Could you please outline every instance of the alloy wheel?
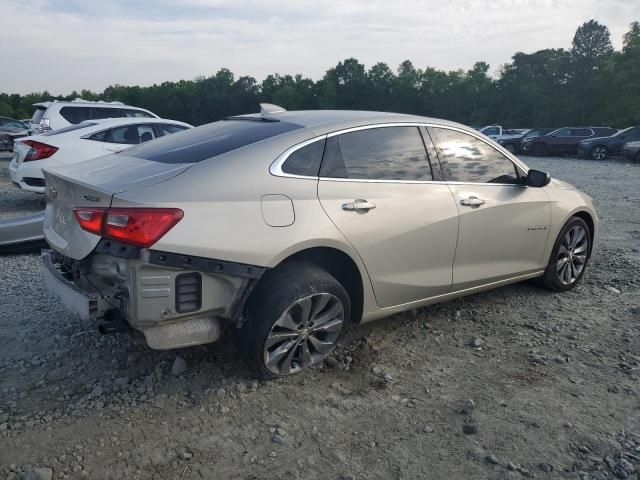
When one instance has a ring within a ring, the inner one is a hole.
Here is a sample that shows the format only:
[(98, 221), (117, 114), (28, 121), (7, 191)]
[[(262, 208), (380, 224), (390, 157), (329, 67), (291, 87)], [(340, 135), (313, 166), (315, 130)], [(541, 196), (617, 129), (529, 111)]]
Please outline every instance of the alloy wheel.
[(606, 147), (598, 146), (593, 149), (592, 154), (592, 158), (595, 160), (602, 160), (606, 159), (607, 155), (607, 151)]
[(588, 251), (588, 236), (586, 230), (581, 225), (576, 225), (570, 229), (565, 235), (558, 251), (557, 264), (557, 272), (560, 282), (564, 285), (571, 285), (578, 279), (586, 264)]
[(288, 375), (306, 368), (324, 359), (334, 348), (344, 324), (344, 306), (337, 296), (327, 293), (317, 293), (298, 300), (288, 306), (272, 327), (264, 343), (263, 349), (264, 365), (271, 372), (280, 376)]

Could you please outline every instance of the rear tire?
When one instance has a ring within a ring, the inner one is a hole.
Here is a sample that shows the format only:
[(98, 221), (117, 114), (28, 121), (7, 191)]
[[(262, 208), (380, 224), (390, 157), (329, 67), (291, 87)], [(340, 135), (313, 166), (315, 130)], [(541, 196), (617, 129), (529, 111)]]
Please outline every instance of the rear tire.
[(636, 163), (640, 163), (640, 149), (635, 155), (634, 160)]
[(515, 147), (513, 144), (509, 143), (506, 143), (508, 144), (503, 145), (503, 149), (504, 148), (511, 153), (515, 153)]
[(598, 145), (594, 147), (593, 147), (590, 152), (590, 156), (593, 160), (597, 160), (602, 161), (606, 159), (608, 155), (608, 149), (606, 146)]
[(236, 332), (236, 338), (239, 349), (251, 368), (262, 378), (269, 379), (291, 375), (319, 363), (333, 351), (347, 321), (350, 317), (351, 303), (348, 293), (338, 281), (323, 269), (310, 262), (291, 262), (265, 274), (248, 302), (248, 319)]
[(548, 264), (540, 281), (543, 286), (552, 291), (561, 292), (573, 289), (581, 279), (586, 269), (591, 253), (591, 235), (588, 225), (582, 218), (572, 217), (564, 226), (557, 238), (550, 256)]
[(548, 150), (546, 145), (542, 143), (537, 143), (532, 146), (531, 151), (534, 156), (547, 156), (547, 154)]

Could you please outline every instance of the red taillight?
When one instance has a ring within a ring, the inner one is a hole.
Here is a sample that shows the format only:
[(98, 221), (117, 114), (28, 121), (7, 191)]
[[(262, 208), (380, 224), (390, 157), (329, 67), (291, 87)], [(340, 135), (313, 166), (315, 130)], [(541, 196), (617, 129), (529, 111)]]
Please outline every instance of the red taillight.
[(149, 247), (155, 243), (183, 218), (183, 211), (179, 209), (165, 208), (75, 208), (74, 213), (80, 225), (84, 230), (116, 240), (141, 247)]
[(102, 231), (102, 223), (103, 217), (106, 211), (106, 208), (74, 208), (73, 211), (76, 218), (80, 226), (85, 230), (95, 234), (100, 235)]
[(23, 162), (46, 159), (50, 157), (58, 151), (58, 147), (53, 146), (46, 144), (33, 140), (25, 140), (21, 143), (23, 143), (31, 147), (31, 148), (23, 160)]

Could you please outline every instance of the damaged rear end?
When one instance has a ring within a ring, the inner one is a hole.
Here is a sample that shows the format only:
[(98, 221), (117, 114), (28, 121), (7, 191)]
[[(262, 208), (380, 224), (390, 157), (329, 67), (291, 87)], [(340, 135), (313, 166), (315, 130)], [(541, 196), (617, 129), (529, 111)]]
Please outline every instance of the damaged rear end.
[(76, 165), (45, 172), (47, 203), (44, 224), (44, 235), (52, 250), (42, 252), (46, 284), (67, 308), (84, 319), (98, 322), (101, 333), (112, 333), (133, 330), (141, 332), (152, 349), (167, 349), (214, 342), (218, 339), (223, 321), (237, 321), (241, 316), (244, 303), (254, 282), (261, 276), (263, 269), (240, 264), (155, 250), (153, 245), (168, 232), (180, 224), (185, 213), (178, 207), (139, 204), (114, 207), (113, 203), (118, 194), (141, 189), (167, 181), (187, 170), (191, 165), (152, 162), (119, 154)]

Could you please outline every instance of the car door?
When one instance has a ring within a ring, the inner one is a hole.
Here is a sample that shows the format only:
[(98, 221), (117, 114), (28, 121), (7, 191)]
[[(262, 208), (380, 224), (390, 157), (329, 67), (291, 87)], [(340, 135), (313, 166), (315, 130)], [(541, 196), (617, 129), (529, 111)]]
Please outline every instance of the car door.
[(438, 155), (448, 183), (457, 205), (460, 220), (457, 246), (453, 267), (453, 290), (461, 290), (537, 271), (543, 270), (543, 254), (548, 238), (550, 223), (550, 203), (544, 188), (527, 187), (520, 183), (525, 173), (514, 162), (496, 148), (481, 138), (468, 132), (448, 127), (433, 127), (429, 130), (437, 147)]
[[(453, 261), (458, 230), (458, 214), (455, 202), (447, 185), (441, 181), (433, 182), (434, 178), (420, 128), (416, 126), (374, 126), (329, 136), (325, 147), (318, 186), (318, 197), (326, 213), (359, 254), (371, 279), (377, 303), (382, 307), (402, 304), (449, 292), (451, 286)], [(437, 181), (442, 179), (440, 170), (434, 170)]]

